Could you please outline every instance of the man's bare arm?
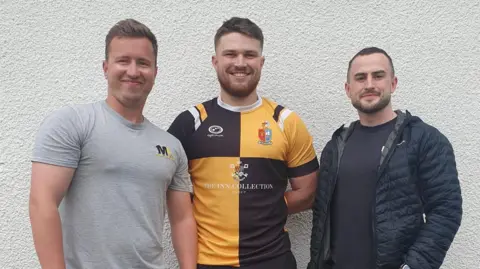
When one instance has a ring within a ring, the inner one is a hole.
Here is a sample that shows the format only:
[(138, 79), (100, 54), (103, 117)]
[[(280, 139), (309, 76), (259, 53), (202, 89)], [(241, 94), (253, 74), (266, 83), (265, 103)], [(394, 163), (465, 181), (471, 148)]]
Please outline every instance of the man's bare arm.
[(286, 201), (287, 199), (288, 213), (291, 214), (298, 213), (307, 210), (311, 208), (315, 197), (315, 192), (317, 185), (317, 171), (316, 171), (309, 174), (291, 179), (290, 182), (292, 190), (285, 193)]
[(180, 269), (197, 269), (197, 231), (196, 222), (194, 218), (190, 194), (189, 192), (178, 191), (169, 189), (167, 192), (168, 215), (171, 226), (171, 233), (173, 245), (180, 267)]
[(62, 238), (62, 231), (60, 217), (58, 211), (58, 207), (72, 179), (75, 169), (33, 162), (32, 166), (31, 185), (29, 203), (29, 212), (34, 244), (40, 262), (41, 268), (48, 269), (66, 269), (64, 258)]

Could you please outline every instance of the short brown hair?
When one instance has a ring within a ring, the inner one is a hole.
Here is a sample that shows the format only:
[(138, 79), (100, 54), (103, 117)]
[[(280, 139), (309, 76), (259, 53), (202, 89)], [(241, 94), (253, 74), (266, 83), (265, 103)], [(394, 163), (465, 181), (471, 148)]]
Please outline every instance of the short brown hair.
[(226, 21), (225, 21), (217, 31), (214, 40), (214, 45), (216, 49), (219, 39), (224, 35), (234, 32), (246, 35), (260, 41), (260, 45), (262, 50), (263, 50), (264, 37), (261, 29), (253, 22), (247, 18), (233, 17)]
[(351, 59), (348, 64), (347, 75), (347, 81), (349, 81), (349, 73), (351, 69), (352, 61), (353, 63), (354, 59), (360, 56), (370, 55), (375, 53), (379, 53), (385, 55), (387, 58), (389, 62), (392, 72), (392, 76), (396, 75), (395, 74), (395, 72), (392, 59), (391, 58), (386, 51), (380, 48), (376, 47), (368, 47), (364, 48), (355, 54)]
[(139, 38), (144, 37), (148, 39), (152, 44), (153, 49), (155, 58), (155, 64), (157, 60), (158, 46), (157, 41), (155, 36), (147, 26), (133, 19), (126, 19), (118, 22), (110, 29), (106, 37), (105, 42), (105, 59), (108, 59), (109, 47), (112, 40), (116, 37), (137, 37)]

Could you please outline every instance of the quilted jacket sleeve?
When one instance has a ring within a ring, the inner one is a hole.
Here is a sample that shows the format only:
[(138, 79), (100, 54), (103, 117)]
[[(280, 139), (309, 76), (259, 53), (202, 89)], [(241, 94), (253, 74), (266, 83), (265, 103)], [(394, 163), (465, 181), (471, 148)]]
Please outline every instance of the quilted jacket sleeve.
[(329, 185), (329, 172), (331, 168), (332, 158), (332, 141), (329, 141), (322, 151), (320, 159), (320, 172), (318, 173), (316, 194), (314, 203), (312, 209), (312, 227), (310, 247), (310, 261), (307, 268), (310, 269), (315, 269), (319, 266), (317, 263), (320, 252), (323, 248), (322, 243), (322, 236), (326, 227), (323, 227), (323, 223), (326, 217), (326, 207)]
[(405, 258), (405, 262), (413, 269), (438, 269), (441, 265), (461, 223), (462, 215), (462, 199), (454, 153), (452, 146), (446, 137), (436, 129), (429, 126), (427, 131), (423, 136), (420, 142), (418, 172), (418, 178), (420, 185), (420, 189), (424, 205), (424, 210), (426, 217), (426, 221), (415, 242), (408, 252)]

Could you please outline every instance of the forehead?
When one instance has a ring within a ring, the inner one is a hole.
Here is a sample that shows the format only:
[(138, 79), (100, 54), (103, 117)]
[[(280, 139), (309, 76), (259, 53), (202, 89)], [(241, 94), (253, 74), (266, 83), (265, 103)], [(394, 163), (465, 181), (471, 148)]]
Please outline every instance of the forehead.
[(139, 38), (135, 37), (116, 37), (112, 39), (112, 40), (109, 46), (109, 54), (113, 56), (126, 56), (137, 57), (154, 58), (154, 53), (153, 46), (149, 39), (143, 37)]
[(391, 72), (390, 64), (388, 58), (384, 54), (380, 53), (373, 53), (375, 54), (365, 55), (359, 56), (354, 59), (351, 65), (351, 74), (362, 73), (368, 73), (377, 71), (382, 70), (386, 72)]
[(229, 33), (222, 36), (219, 40), (217, 47), (217, 51), (232, 50), (250, 50), (259, 51), (261, 50), (260, 46), (260, 41), (256, 39), (240, 33)]

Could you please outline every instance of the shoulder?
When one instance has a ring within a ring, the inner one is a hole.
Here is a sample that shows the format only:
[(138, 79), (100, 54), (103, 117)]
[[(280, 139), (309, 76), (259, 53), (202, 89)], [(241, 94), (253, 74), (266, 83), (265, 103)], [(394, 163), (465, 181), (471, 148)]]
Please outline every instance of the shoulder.
[(197, 125), (204, 121), (208, 116), (208, 112), (211, 112), (213, 107), (216, 100), (216, 98), (214, 98), (207, 101), (200, 103), (195, 104), (179, 113), (174, 119), (174, 123), (179, 124), (187, 124), (189, 125), (193, 123), (197, 124)]
[(85, 126), (92, 122), (95, 116), (96, 111), (95, 107), (99, 105), (98, 103), (89, 103), (85, 104), (72, 104), (61, 107), (54, 110), (45, 116), (42, 122), (42, 126), (46, 127), (65, 126), (65, 128), (69, 128), (67, 131), (71, 131), (70, 128), (73, 128)]
[(412, 142), (418, 147), (417, 149), (421, 151), (428, 150), (434, 147), (440, 146), (441, 148), (450, 147), (452, 146), (448, 138), (436, 127), (424, 121), (418, 116), (411, 116), (411, 119), (409, 121), (408, 127), (410, 130), (410, 134)]
[(263, 107), (271, 113), (273, 118), (280, 126), (280, 127), (284, 127), (286, 124), (291, 122), (294, 123), (298, 121), (302, 121), (298, 113), (282, 104), (280, 104), (273, 100), (265, 97), (262, 97)]

